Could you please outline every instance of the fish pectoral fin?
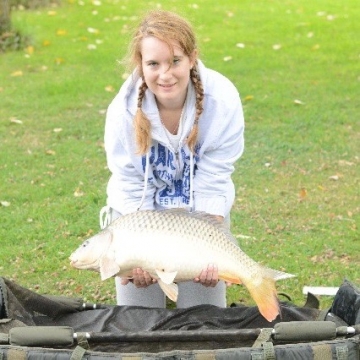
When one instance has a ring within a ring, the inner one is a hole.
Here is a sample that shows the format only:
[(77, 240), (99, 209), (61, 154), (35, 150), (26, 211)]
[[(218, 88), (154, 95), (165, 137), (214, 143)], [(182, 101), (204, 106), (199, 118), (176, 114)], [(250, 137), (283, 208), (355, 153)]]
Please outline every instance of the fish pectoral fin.
[(158, 283), (160, 287), (169, 299), (175, 302), (177, 301), (178, 295), (178, 285), (174, 283), (169, 284), (165, 283), (160, 279), (158, 279)]
[(119, 265), (116, 263), (114, 259), (105, 256), (100, 259), (100, 270), (101, 280), (104, 280), (109, 278), (119, 273), (120, 269)]
[(219, 276), (218, 274), (219, 279), (224, 281), (227, 282), (234, 284), (242, 284), (242, 282), (240, 278), (228, 273), (225, 273), (219, 272)]
[(155, 271), (157, 275), (161, 280), (164, 283), (169, 285), (173, 283), (177, 274), (177, 271), (171, 272), (167, 272), (164, 270), (155, 269)]

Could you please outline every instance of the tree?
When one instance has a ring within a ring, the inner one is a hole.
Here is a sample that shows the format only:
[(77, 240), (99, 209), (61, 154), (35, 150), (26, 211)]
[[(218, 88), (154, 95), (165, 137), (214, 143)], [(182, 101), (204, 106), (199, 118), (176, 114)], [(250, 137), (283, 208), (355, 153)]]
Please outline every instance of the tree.
[(10, 0), (0, 0), (0, 35), (7, 32), (11, 30), (11, 26), (10, 9)]

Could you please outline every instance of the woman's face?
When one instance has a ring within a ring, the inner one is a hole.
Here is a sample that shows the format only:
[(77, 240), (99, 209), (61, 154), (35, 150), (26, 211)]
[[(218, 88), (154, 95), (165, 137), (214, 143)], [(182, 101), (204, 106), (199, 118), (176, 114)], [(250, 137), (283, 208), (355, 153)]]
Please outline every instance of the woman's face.
[(173, 41), (173, 49), (174, 55), (171, 54), (168, 44), (154, 37), (150, 36), (143, 39), (141, 44), (142, 68), (144, 79), (148, 87), (154, 94), (159, 105), (166, 108), (179, 108), (183, 106), (186, 97), (187, 89), (190, 77), (190, 69), (194, 66), (196, 57), (196, 49), (190, 58), (185, 55), (178, 42)]

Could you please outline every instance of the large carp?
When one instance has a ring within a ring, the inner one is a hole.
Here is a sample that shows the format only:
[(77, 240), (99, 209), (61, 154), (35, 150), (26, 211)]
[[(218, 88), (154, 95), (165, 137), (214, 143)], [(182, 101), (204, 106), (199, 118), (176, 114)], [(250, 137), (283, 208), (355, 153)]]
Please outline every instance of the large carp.
[(219, 278), (227, 282), (245, 285), (258, 307), (261, 314), (269, 321), (274, 320), (279, 313), (279, 305), (275, 285), (276, 280), (292, 277), (293, 275), (263, 267), (244, 253), (236, 244), (235, 240), (225, 224), (211, 215), (201, 212), (188, 212), (184, 210), (159, 210), (139, 211), (121, 216), (114, 221), (106, 228), (96, 235), (87, 240), (70, 256), (71, 264), (74, 268), (99, 271), (103, 280), (116, 275), (122, 277), (130, 277), (134, 268), (141, 268), (150, 273), (151, 277), (156, 278), (161, 288), (171, 300), (176, 301), (178, 294), (177, 282), (192, 280), (211, 264), (217, 265)]

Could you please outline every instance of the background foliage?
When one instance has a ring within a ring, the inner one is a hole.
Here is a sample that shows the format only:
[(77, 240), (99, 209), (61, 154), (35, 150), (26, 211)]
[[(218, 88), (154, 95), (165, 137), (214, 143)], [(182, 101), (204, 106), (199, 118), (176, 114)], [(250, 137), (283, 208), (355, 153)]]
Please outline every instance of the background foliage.
[[(160, 7), (179, 12), (193, 23), (197, 33), (201, 57), (207, 66), (221, 72), (234, 82), (242, 96), (246, 122), (246, 151), (236, 165), (234, 177), (238, 193), (232, 214), (232, 230), (245, 252), (265, 265), (295, 274), (296, 278), (279, 282), (278, 291), (289, 293), (297, 304), (303, 302), (302, 287), (306, 285), (339, 286), (344, 278), (360, 284), (359, 195), (359, 89), (360, 8), (357, 0), (337, 1), (261, 1), (242, 0), (206, 1), (174, 1), (78, 0), (36, 9), (15, 9), (12, 13), (12, 25), (31, 40), (24, 50), (0, 55), (0, 219), (0, 274), (38, 292), (83, 297), (88, 300), (115, 303), (113, 281), (100, 282), (99, 274), (71, 269), (67, 257), (87, 237), (99, 231), (98, 214), (106, 199), (106, 185), (108, 178), (103, 145), (104, 112), (126, 77), (126, 71), (118, 62), (124, 55), (132, 30), (146, 9)], [(251, 304), (247, 291), (240, 287), (231, 287), (229, 291), (229, 302), (240, 301)], [(322, 298), (322, 306), (331, 303), (331, 299)]]

